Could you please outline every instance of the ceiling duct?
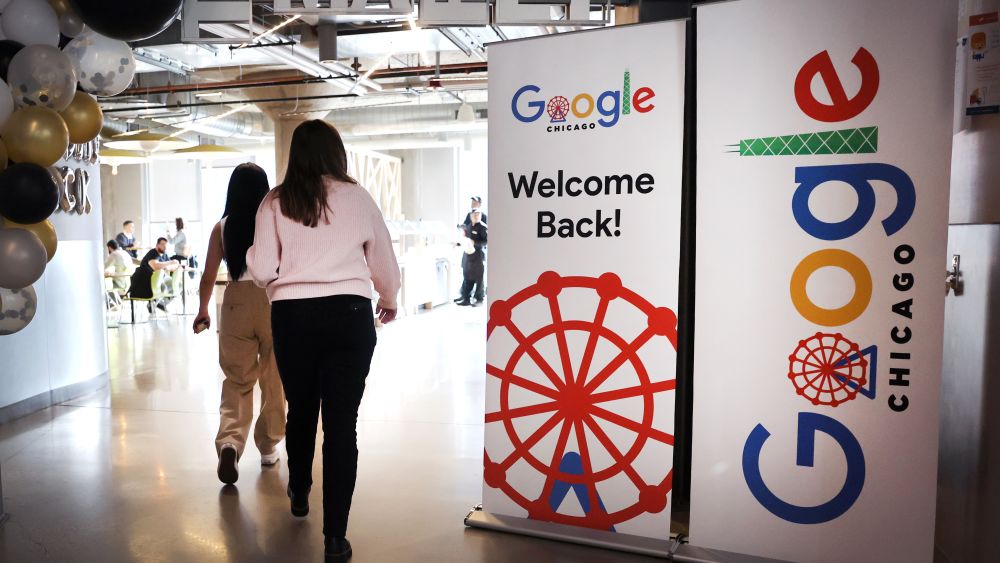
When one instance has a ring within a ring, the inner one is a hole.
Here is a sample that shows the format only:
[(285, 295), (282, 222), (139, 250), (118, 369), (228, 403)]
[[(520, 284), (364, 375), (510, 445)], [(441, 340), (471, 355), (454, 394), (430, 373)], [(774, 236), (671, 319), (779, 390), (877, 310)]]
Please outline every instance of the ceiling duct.
[(228, 115), (221, 116), (228, 111), (224, 106), (210, 106), (208, 107), (192, 107), (189, 114), (183, 117), (157, 120), (180, 129), (186, 129), (207, 136), (219, 138), (235, 137), (242, 138), (259, 138), (263, 136), (267, 136), (265, 115), (252, 110), (242, 111)]
[(324, 63), (336, 62), (338, 57), (337, 42), (337, 24), (332, 23), (320, 23), (318, 30), (318, 44), (319, 62)]
[(486, 110), (484, 106), (477, 108), (472, 104), (464, 104), (469, 108), (463, 110), (461, 104), (446, 104), (422, 105), (415, 104), (381, 107), (363, 108), (330, 112), (325, 119), (334, 124), (345, 136), (352, 137), (388, 135), (421, 134), (425, 133), (473, 131), (486, 129)]

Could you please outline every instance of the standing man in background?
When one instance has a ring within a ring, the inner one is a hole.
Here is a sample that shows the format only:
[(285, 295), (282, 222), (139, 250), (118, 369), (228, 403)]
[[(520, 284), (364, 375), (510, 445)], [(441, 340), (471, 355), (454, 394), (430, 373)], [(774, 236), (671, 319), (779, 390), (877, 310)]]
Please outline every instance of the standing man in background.
[(470, 225), (464, 227), (465, 235), (471, 242), (471, 252), (467, 248), (462, 258), (463, 280), (460, 298), (455, 302), (460, 306), (479, 306), (483, 304), (485, 297), (484, 281), (486, 256), (485, 249), (487, 242), (487, 226), (484, 220), (485, 216), (477, 209), (472, 209), (469, 214)]
[(126, 220), (123, 224), (123, 230), (114, 238), (120, 248), (130, 255), (133, 259), (137, 258), (137, 247), (134, 235), (134, 222), (131, 220)]
[[(473, 210), (468, 213), (463, 223), (464, 227), (469, 228), (472, 224), (472, 213), (476, 211), (482, 212), (481, 205), (482, 207), (482, 198), (479, 196), (471, 196), (471, 209)], [(481, 218), (481, 222), (484, 224), (488, 224), (487, 214), (482, 213)]]

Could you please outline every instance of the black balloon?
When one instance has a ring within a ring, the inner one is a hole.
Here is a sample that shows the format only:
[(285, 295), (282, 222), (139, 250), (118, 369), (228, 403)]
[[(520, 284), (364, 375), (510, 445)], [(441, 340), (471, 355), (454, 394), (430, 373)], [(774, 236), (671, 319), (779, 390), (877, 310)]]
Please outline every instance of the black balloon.
[(179, 16), (183, 6), (183, 0), (70, 0), (70, 3), (85, 24), (98, 33), (114, 39), (125, 41), (135, 41), (155, 36), (164, 30)]
[(0, 40), (0, 76), (5, 82), (7, 79), (8, 69), (12, 58), (25, 46), (20, 43), (9, 40)]
[(55, 210), (59, 200), (59, 191), (47, 169), (38, 165), (29, 163), (17, 163), (0, 172), (0, 215), (17, 223), (30, 224), (41, 222), (48, 218)]

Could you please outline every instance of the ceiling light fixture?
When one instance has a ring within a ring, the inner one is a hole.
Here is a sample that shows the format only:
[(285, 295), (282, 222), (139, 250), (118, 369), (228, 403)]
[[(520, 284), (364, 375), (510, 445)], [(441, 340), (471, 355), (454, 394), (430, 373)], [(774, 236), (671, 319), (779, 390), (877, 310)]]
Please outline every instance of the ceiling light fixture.
[(120, 139), (113, 139), (104, 143), (104, 146), (113, 149), (134, 150), (150, 152), (156, 150), (171, 150), (180, 149), (192, 146), (195, 143), (179, 138), (172, 138), (165, 135), (148, 132), (139, 133), (132, 136)]
[(139, 151), (115, 149), (106, 149), (101, 151), (99, 155), (100, 163), (111, 166), (112, 170), (112, 175), (118, 175), (118, 166), (128, 164), (140, 164), (149, 162), (149, 159), (143, 153)]
[[(290, 18), (265, 31), (253, 39), (253, 43), (256, 43), (268, 37), (284, 27), (301, 18), (301, 15), (295, 15)], [(246, 47), (250, 44), (244, 43), (235, 48), (239, 49)]]
[(235, 157), (244, 153), (236, 148), (222, 145), (208, 144), (199, 144), (195, 146), (177, 150), (170, 152), (157, 153), (154, 157), (158, 160), (206, 160), (210, 161), (223, 158)]

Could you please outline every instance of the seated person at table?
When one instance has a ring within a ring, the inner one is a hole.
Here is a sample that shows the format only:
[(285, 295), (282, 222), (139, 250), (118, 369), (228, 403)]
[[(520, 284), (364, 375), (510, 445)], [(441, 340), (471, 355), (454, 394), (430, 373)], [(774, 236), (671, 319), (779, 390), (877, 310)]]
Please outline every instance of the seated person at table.
[(115, 239), (120, 248), (130, 255), (133, 258), (137, 258), (137, 244), (134, 237), (134, 221), (128, 220), (123, 223), (123, 231), (117, 235)]
[[(179, 264), (176, 260), (170, 260), (166, 253), (168, 239), (161, 237), (157, 241), (155, 248), (151, 249), (142, 259), (131, 279), (131, 288), (129, 293), (132, 298), (151, 299), (154, 295), (152, 284), (153, 273), (160, 270), (173, 271), (178, 270)], [(170, 295), (156, 301), (156, 307), (166, 312), (166, 307), (172, 299)]]
[(128, 283), (126, 279), (126, 275), (131, 275), (135, 269), (132, 258), (128, 253), (121, 249), (115, 240), (109, 240), (107, 243), (108, 254), (104, 260), (105, 275), (113, 275), (113, 287), (120, 293), (124, 293), (128, 287)]

